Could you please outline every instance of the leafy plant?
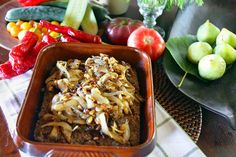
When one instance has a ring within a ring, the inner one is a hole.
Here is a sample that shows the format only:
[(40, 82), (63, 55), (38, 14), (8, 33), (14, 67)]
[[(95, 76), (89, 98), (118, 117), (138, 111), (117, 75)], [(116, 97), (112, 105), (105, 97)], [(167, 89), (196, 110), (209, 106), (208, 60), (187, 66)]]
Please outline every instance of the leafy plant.
[(169, 9), (170, 9), (174, 6), (176, 6), (180, 8), (181, 9), (188, 3), (195, 3), (200, 6), (202, 6), (204, 2), (204, 0), (167, 0), (167, 4), (166, 8)]

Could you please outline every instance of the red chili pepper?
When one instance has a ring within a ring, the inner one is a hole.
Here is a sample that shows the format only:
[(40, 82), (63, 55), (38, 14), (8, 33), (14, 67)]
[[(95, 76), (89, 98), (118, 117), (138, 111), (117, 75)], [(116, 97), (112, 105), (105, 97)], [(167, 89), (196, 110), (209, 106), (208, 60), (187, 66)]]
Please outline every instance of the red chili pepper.
[(17, 74), (12, 68), (12, 66), (10, 62), (8, 61), (0, 65), (0, 79), (7, 79), (17, 75)]
[(68, 31), (68, 35), (70, 35), (70, 36), (75, 38), (79, 40), (80, 41), (88, 43), (92, 43), (101, 44), (102, 42), (101, 38), (97, 35), (92, 35), (79, 30), (76, 30), (72, 28), (69, 28)]
[(34, 48), (33, 52), (35, 55), (37, 59), (37, 56), (41, 49), (46, 46), (53, 43), (57, 42), (57, 40), (49, 35), (44, 35), (41, 42), (38, 43)]
[(47, 28), (48, 29), (49, 29), (56, 32), (71, 36), (72, 37), (79, 40), (80, 41), (90, 43), (94, 43), (101, 44), (102, 42), (101, 38), (97, 35), (92, 35), (79, 30), (76, 30), (70, 27), (64, 26), (58, 26), (54, 25), (49, 22), (45, 20), (40, 20), (40, 25)]
[(26, 69), (28, 69), (26, 71), (33, 67), (35, 64), (37, 58), (37, 54), (33, 53), (32, 53), (28, 55), (25, 59), (21, 65), (22, 66)]
[(31, 65), (27, 65), (26, 60), (27, 62), (28, 56), (32, 55), (32, 51), (33, 52), (31, 49), (31, 53), (26, 56), (22, 59), (17, 59), (13, 57), (10, 55), (9, 56), (9, 62), (11, 63), (12, 67), (12, 68), (17, 74), (21, 74), (25, 72), (31, 68), (32, 67)]
[(49, 1), (50, 0), (18, 0), (19, 3), (24, 6), (32, 6), (39, 5), (41, 3)]
[(51, 44), (57, 42), (57, 40), (49, 35), (47, 34), (48, 35), (44, 35), (42, 39), (42, 41), (48, 44)]
[(61, 42), (79, 42), (79, 41), (67, 35), (63, 34), (60, 39)]
[[(12, 66), (12, 69), (19, 75), (24, 73), (30, 69), (31, 67), (32, 69), (31, 65), (26, 64), (25, 61), (24, 62), (18, 63), (14, 63)], [(12, 62), (10, 63), (12, 64)]]
[(34, 49), (30, 51), (32, 52), (28, 54), (25, 58), (21, 60), (17, 60), (13, 58), (9, 57), (9, 60), (12, 65), (12, 69), (15, 71), (16, 71), (17, 74), (21, 74), (27, 71), (34, 66), (38, 53), (35, 53)]
[(48, 44), (42, 41), (38, 43), (34, 48), (34, 53), (37, 53), (38, 54), (42, 48), (48, 45)]
[(38, 38), (36, 34), (32, 32), (27, 32), (21, 41), (21, 43), (14, 47), (12, 49), (9, 54), (9, 61), (8, 61), (5, 63), (0, 65), (0, 79), (5, 79), (10, 78), (19, 74), (21, 74), (27, 71), (34, 66), (37, 56), (40, 50), (47, 45), (48, 45), (52, 43), (57, 42), (57, 40), (48, 35), (43, 36), (42, 41), (40, 42), (36, 45)]
[(32, 37), (34, 40), (38, 40), (38, 35), (37, 37), (36, 33), (29, 31), (27, 31), (22, 39), (21, 41), (20, 39), (20, 43), (29, 42), (29, 39), (30, 41)]
[(25, 62), (29, 55), (30, 55), (33, 53), (33, 49), (36, 44), (38, 40), (38, 36), (35, 33), (27, 31), (25, 35), (21, 41), (21, 43), (14, 47), (12, 49), (9, 54), (9, 62), (11, 63), (12, 67), (12, 68), (17, 74), (21, 74), (25, 72), (31, 68), (32, 67), (31, 65), (27, 66), (25, 63)]
[(14, 47), (12, 49), (9, 54), (9, 61), (1, 65), (0, 66), (0, 79), (3, 79), (10, 78), (19, 74), (21, 74), (27, 71), (34, 66), (36, 59), (40, 50), (44, 47), (52, 43), (57, 42), (57, 40), (48, 35), (44, 35), (41, 42), (40, 42), (36, 45), (38, 38), (36, 34), (32, 32), (27, 32), (21, 41), (21, 43)]
[(23, 59), (29, 52), (30, 54), (30, 49), (31, 51), (36, 44), (38, 40), (38, 36), (35, 33), (28, 31), (25, 35), (21, 41), (21, 43), (14, 47), (12, 49), (9, 54), (9, 56), (13, 57), (13, 58), (18, 60)]

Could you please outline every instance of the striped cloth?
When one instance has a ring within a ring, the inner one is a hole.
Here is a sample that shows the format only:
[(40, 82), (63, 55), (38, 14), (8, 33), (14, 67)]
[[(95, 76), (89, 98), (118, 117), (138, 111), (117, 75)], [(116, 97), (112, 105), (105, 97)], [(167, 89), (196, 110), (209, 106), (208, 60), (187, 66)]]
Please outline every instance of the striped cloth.
[[(147, 156), (149, 157), (205, 157), (204, 153), (203, 153), (191, 139), (174, 120), (161, 106), (156, 100), (156, 113), (157, 125), (156, 123), (157, 129), (157, 141), (156, 146), (152, 153)], [(14, 129), (15, 129), (16, 121), (22, 103), (32, 74), (31, 70), (26, 73), (8, 80), (4, 80), (0, 81), (0, 98), (1, 96), (0, 103), (1, 107), (7, 121), (8, 127), (11, 134), (13, 135)], [(22, 157), (27, 155), (20, 151)]]

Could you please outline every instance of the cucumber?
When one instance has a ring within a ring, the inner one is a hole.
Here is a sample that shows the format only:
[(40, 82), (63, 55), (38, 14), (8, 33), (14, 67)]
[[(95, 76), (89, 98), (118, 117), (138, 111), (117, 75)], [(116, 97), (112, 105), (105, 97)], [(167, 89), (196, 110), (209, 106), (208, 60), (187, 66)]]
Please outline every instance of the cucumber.
[(68, 4), (68, 1), (70, 0), (55, 0), (53, 1), (46, 2), (39, 4), (42, 5), (47, 6), (51, 6), (58, 7), (66, 9)]
[(96, 18), (92, 9), (90, 5), (88, 5), (84, 16), (83, 20), (81, 24), (81, 26), (84, 32), (95, 35), (95, 33), (96, 35), (98, 31), (98, 27), (97, 23)]
[(16, 8), (10, 9), (7, 13), (5, 17), (5, 20), (9, 22), (15, 22), (20, 19), (21, 20), (26, 21), (33, 20), (38, 21), (42, 19), (49, 21), (53, 21), (53, 20), (62, 22), (65, 14), (65, 9), (60, 8), (56, 7), (46, 6), (32, 6), (30, 7), (26, 7)]
[(79, 28), (82, 21), (84, 17), (88, 4), (88, 0), (69, 0), (69, 1), (64, 18), (63, 23), (62, 21), (62, 25), (70, 26), (71, 27), (75, 29), (77, 29)]

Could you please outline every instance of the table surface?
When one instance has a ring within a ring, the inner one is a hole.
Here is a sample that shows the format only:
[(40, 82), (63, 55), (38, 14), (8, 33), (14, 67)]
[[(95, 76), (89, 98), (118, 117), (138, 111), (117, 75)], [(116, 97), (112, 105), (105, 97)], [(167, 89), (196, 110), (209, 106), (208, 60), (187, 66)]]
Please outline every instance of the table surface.
[[(225, 119), (207, 110), (203, 109), (203, 119), (201, 134), (197, 144), (207, 156), (212, 157), (236, 157), (236, 131), (232, 130)], [(15, 157), (20, 156), (14, 144), (8, 131), (6, 122), (3, 114), (1, 108), (0, 111), (0, 156), (4, 156)], [(129, 17), (140, 19), (142, 19), (138, 12), (136, 1), (132, 0), (131, 5), (129, 10), (133, 10), (127, 13)], [(169, 29), (170, 23), (174, 21), (170, 18), (164, 19), (160, 18), (158, 22), (162, 23), (160, 25), (164, 28)], [(0, 63), (2, 63), (8, 59), (8, 51), (0, 47)], [(175, 16), (176, 12), (175, 10), (170, 13), (166, 13), (171, 17)], [(8, 1), (9, 0), (0, 0), (0, 5)], [(163, 19), (166, 22), (162, 22)]]

